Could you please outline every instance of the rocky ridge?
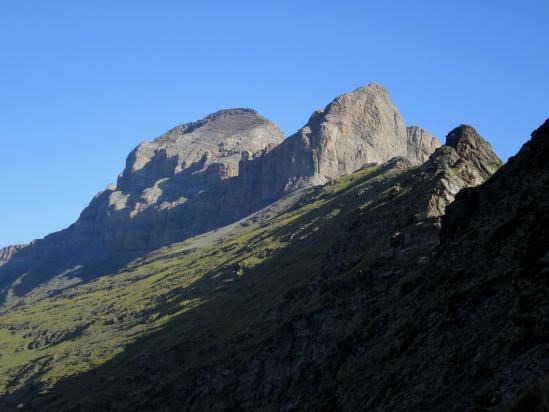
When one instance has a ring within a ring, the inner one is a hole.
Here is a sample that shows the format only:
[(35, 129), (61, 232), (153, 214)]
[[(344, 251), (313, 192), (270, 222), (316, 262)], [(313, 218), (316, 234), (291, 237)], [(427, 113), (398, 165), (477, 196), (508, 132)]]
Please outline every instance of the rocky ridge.
[(440, 144), (435, 137), (427, 144), (425, 139), (409, 138), (404, 122), (383, 86), (373, 83), (338, 97), (324, 109), (315, 111), (306, 125), (295, 134), (289, 137), (264, 158), (260, 159), (253, 173), (256, 177), (254, 186), (262, 198), (275, 199), (286, 193), (307, 186), (323, 184), (340, 176), (351, 173), (370, 163), (383, 163), (394, 157), (408, 158), (413, 164), (421, 164)]

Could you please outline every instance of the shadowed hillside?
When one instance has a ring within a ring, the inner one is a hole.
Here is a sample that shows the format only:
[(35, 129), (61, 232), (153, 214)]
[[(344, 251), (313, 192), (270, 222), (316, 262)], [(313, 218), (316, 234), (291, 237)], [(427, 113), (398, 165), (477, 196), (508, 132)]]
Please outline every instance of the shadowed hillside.
[[(421, 286), (419, 273), (433, 267), (431, 252), (437, 246), (441, 215), (460, 189), (484, 182), (501, 164), (488, 145), (470, 127), (460, 127), (449, 135), (448, 145), (438, 149), (424, 165), (414, 168), (407, 159), (396, 158), (383, 165), (371, 165), (322, 187), (301, 190), (241, 222), (163, 249), (133, 263), (119, 273), (68, 290), (38, 304), (14, 309), (3, 318), (2, 327), (11, 363), (4, 363), (5, 390), (12, 393), (1, 400), (6, 406), (22, 404), (29, 410), (329, 410), (337, 409), (356, 410), (368, 403), (370, 408), (397, 409), (383, 394), (389, 390), (381, 376), (394, 380), (401, 357), (420, 353), (418, 335), (428, 325), (408, 317), (414, 313), (408, 310)], [(415, 405), (413, 396), (407, 405)]]

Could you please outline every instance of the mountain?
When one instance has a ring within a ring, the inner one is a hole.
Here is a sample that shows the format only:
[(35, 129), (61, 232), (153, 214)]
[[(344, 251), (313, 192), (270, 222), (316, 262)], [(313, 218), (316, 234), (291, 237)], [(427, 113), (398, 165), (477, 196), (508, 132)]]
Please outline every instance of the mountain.
[[(0, 279), (8, 285), (0, 321), (0, 410), (56, 411), (358, 411), (480, 411), (540, 412), (549, 405), (549, 216), (549, 119), (532, 134), (532, 139), (504, 165), (474, 128), (462, 124), (449, 133), (443, 146), (420, 127), (405, 127), (381, 86), (373, 84), (337, 98), (295, 134), (283, 140), (276, 126), (247, 108), (222, 111), (174, 130), (133, 150), (117, 183), (97, 196), (73, 227), (16, 251), (5, 249)], [(79, 234), (89, 244), (63, 244)], [(60, 269), (82, 266), (60, 276)], [(187, 200), (170, 204), (183, 195)]]
[(140, 144), (127, 158), (126, 165), (116, 184), (97, 194), (75, 223), (66, 229), (33, 242), (0, 268), (0, 301), (5, 308), (41, 299), (73, 286), (116, 271), (131, 261), (155, 249), (234, 222), (268, 205), (293, 191), (327, 182), (357, 170), (367, 163), (383, 163), (396, 156), (407, 158), (414, 164), (422, 163), (439, 144), (437, 140), (424, 131), (409, 133), (384, 88), (377, 84), (371, 84), (338, 97), (323, 110), (315, 111), (305, 127), (286, 139), (275, 125), (251, 109), (222, 110), (196, 122), (178, 126), (153, 141)]
[[(0, 327), (4, 355), (0, 360), (3, 391), (10, 394), (0, 398), (0, 406), (46, 411), (81, 410), (362, 410), (415, 410), (418, 393), (440, 390), (432, 381), (443, 382), (444, 374), (419, 381), (406, 377), (399, 378), (399, 361), (407, 374), (416, 359), (428, 362), (421, 347), (422, 335), (446, 321), (410, 310), (427, 299), (423, 288), (438, 260), (439, 231), (446, 207), (462, 189), (484, 183), (502, 163), (474, 129), (462, 125), (449, 134), (446, 145), (436, 150), (425, 164), (418, 166), (401, 156), (380, 164), (367, 164), (354, 173), (291, 193), (239, 222), (162, 248), (130, 263), (116, 273), (74, 287), (30, 305), (21, 305), (3, 314)], [(445, 304), (443, 287), (441, 301), (436, 289), (432, 292), (437, 303)], [(427, 410), (448, 410), (444, 401)], [(448, 357), (444, 344), (432, 347)], [(406, 392), (408, 402), (393, 403)], [(464, 400), (452, 405), (461, 410)]]

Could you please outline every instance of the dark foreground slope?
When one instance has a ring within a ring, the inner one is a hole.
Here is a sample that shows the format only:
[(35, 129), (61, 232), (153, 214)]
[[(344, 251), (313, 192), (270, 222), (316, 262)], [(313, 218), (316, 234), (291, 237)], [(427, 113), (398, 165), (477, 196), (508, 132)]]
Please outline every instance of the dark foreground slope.
[[(305, 189), (234, 225), (167, 247), (134, 262), (118, 273), (68, 290), (33, 305), (19, 306), (4, 315), (0, 324), (2, 392), (0, 407), (47, 411), (108, 410), (172, 411), (187, 410), (350, 410), (464, 410), (475, 399), (472, 393), (464, 397), (465, 383), (452, 387), (461, 358), (452, 355), (460, 325), (453, 325), (446, 298), (456, 291), (437, 286), (446, 272), (433, 272), (432, 250), (437, 244), (442, 213), (461, 189), (483, 183), (501, 164), (487, 143), (471, 128), (462, 126), (449, 135), (447, 145), (439, 148), (423, 166), (413, 167), (407, 159), (397, 158), (382, 165), (370, 165), (323, 187)], [(447, 357), (455, 369), (445, 370)], [(434, 312), (423, 313), (430, 304)]]

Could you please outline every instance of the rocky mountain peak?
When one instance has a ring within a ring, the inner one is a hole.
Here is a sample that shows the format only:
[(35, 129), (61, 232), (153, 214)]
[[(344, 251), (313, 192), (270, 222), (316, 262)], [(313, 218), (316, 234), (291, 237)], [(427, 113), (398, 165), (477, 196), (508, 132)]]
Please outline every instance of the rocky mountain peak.
[(200, 120), (184, 124), (177, 126), (166, 133), (153, 140), (156, 142), (175, 140), (179, 134), (190, 133), (196, 129), (207, 126), (219, 129), (222, 133), (213, 137), (222, 137), (224, 134), (242, 130), (259, 125), (268, 120), (261, 116), (256, 110), (248, 108), (232, 108), (230, 109), (223, 109), (208, 115)]
[(434, 179), (436, 188), (429, 196), (427, 207), (417, 213), (426, 217), (439, 219), (445, 212), (447, 206), (452, 203), (457, 193), (464, 188), (477, 186), (483, 183), (503, 164), (489, 145), (472, 127), (463, 125), (454, 129), (448, 134), (447, 143), (436, 150), (430, 157), (417, 171), (428, 180)]
[(405, 157), (415, 164), (422, 164), (436, 148), (440, 146), (440, 141), (424, 130), (416, 127), (408, 130), (385, 88), (377, 83), (371, 83), (338, 97), (325, 108), (326, 109), (312, 118), (319, 122), (318, 138), (312, 141), (319, 146), (316, 151), (319, 174), (328, 180), (355, 171), (365, 163), (383, 163), (393, 157)]
[(449, 132), (446, 138), (446, 145), (458, 149), (466, 145), (473, 146), (478, 146), (487, 143), (480, 136), (476, 130), (471, 126), (463, 124)]
[[(469, 182), (473, 185), (482, 183), (486, 178), (494, 173), (503, 163), (495, 153), (489, 143), (479, 135), (477, 131), (472, 127), (467, 125), (460, 125), (448, 134), (446, 140), (446, 147), (452, 148), (456, 152), (458, 156), (475, 165), (475, 169), (481, 171), (482, 176), (476, 176), (477, 183)], [(468, 172), (465, 168), (463, 172)]]
[[(406, 127), (400, 115), (383, 86), (375, 82), (337, 97), (322, 110), (315, 111), (305, 126), (282, 143), (273, 154), (273, 159), (267, 161), (263, 169), (268, 176), (264, 176), (265, 186), (273, 187), (271, 198), (280, 193), (286, 193), (305, 186), (323, 184), (340, 176), (354, 172), (367, 163), (383, 163), (394, 157), (408, 157), (409, 149)], [(414, 154), (411, 159), (414, 163), (418, 163), (418, 156)], [(420, 153), (428, 152), (429, 148), (423, 148)]]
[(141, 191), (160, 179), (169, 178), (186, 170), (190, 173), (205, 169), (212, 164), (222, 164), (228, 176), (237, 176), (239, 163), (244, 153), (255, 155), (280, 143), (284, 137), (280, 129), (267, 119), (261, 116), (255, 110), (238, 108), (218, 111), (201, 120), (176, 127), (152, 141), (140, 144), (127, 158), (126, 167), (118, 181), (117, 189), (125, 191)]

